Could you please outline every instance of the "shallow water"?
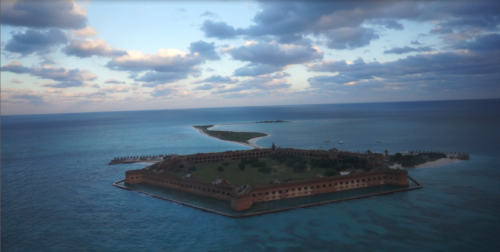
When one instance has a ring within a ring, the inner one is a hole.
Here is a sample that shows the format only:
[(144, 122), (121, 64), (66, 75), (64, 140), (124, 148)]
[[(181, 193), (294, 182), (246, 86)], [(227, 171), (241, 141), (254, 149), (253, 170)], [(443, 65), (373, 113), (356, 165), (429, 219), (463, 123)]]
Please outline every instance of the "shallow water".
[[(500, 231), (500, 171), (497, 160), (500, 149), (500, 99), (474, 101), (422, 102), (257, 107), (43, 115), (1, 117), (2, 205), (2, 251), (137, 251), (216, 251), (220, 250), (261, 251), (330, 251), (334, 250), (347, 251), (463, 251), (468, 250), (497, 251), (500, 244), (497, 238)], [(107, 166), (110, 159), (121, 156), (175, 153), (182, 154), (244, 149), (248, 147), (203, 136), (190, 126), (195, 125), (247, 122), (278, 119), (297, 121), (293, 123), (221, 125), (215, 128), (266, 132), (272, 135), (257, 141), (258, 145), (303, 148), (337, 148), (356, 151), (371, 149), (378, 152), (407, 150), (470, 151), (471, 160), (440, 167), (410, 170), (410, 175), (424, 185), (422, 189), (239, 219), (229, 218), (113, 187), (112, 183), (123, 178), (126, 170), (142, 168), (141, 164)], [(331, 143), (323, 142), (328, 137)], [(345, 145), (337, 144), (342, 139)]]

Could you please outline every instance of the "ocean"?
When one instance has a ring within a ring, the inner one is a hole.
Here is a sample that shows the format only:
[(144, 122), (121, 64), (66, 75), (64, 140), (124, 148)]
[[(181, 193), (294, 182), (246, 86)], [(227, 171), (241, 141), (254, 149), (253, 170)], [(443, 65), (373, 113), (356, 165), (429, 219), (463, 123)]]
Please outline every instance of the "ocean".
[[(500, 251), (500, 99), (478, 100), (306, 105), (165, 110), (66, 114), (1, 116), (1, 251), (402, 251)], [(218, 124), (214, 129), (267, 132), (270, 136), (257, 140), (256, 144), (267, 148), (274, 142), (277, 146), (307, 149), (325, 149), (336, 148), (354, 151), (396, 152), (406, 150), (470, 152), (470, 160), (439, 167), (409, 170), (409, 174), (423, 185), (422, 189), (244, 218), (230, 218), (113, 187), (112, 183), (123, 178), (126, 170), (143, 168), (147, 164), (107, 165), (113, 157), (164, 154), (181, 154), (250, 149), (246, 146), (207, 137), (197, 132), (192, 125)], [(290, 123), (244, 124), (239, 123), (278, 119), (290, 121)]]

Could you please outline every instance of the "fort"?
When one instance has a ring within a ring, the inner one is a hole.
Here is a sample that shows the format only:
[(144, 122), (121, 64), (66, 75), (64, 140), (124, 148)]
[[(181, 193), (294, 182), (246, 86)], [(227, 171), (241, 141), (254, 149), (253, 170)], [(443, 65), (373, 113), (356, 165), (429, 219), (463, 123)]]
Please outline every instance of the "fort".
[[(290, 148), (279, 148), (274, 145), (269, 148), (211, 153), (200, 153), (188, 155), (163, 155), (161, 160), (142, 169), (125, 171), (124, 185), (143, 183), (227, 201), (234, 211), (242, 211), (250, 209), (253, 205), (260, 202), (273, 201), (362, 188), (388, 185), (409, 186), (408, 174), (407, 170), (391, 169), (383, 162), (383, 154), (369, 152), (365, 153), (342, 151), (334, 148), (329, 150), (305, 150)], [(327, 166), (335, 166), (337, 170), (317, 166)], [(245, 164), (251, 163), (253, 167), (245, 168)], [(321, 173), (316, 171), (326, 171)]]

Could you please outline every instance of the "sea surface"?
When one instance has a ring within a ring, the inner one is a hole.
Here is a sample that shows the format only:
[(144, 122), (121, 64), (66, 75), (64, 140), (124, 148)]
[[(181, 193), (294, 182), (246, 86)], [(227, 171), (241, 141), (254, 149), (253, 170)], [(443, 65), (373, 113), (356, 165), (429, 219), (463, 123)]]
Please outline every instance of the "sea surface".
[[(490, 100), (308, 105), (117, 112), (68, 114), (1, 116), (1, 251), (500, 251), (500, 99)], [(238, 219), (226, 217), (114, 187), (112, 183), (123, 178), (126, 170), (143, 168), (147, 164), (107, 165), (113, 157), (177, 153), (181, 154), (250, 149), (246, 146), (218, 140), (199, 134), (192, 125), (220, 124), (215, 129), (265, 132), (271, 135), (256, 141), (257, 145), (268, 147), (274, 142), (277, 146), (307, 149), (325, 149), (336, 148), (354, 151), (396, 152), (406, 150), (469, 152), (471, 160), (440, 167), (409, 170), (410, 175), (424, 185), (422, 189)], [(293, 121), (289, 123), (257, 124), (234, 124), (277, 119)]]

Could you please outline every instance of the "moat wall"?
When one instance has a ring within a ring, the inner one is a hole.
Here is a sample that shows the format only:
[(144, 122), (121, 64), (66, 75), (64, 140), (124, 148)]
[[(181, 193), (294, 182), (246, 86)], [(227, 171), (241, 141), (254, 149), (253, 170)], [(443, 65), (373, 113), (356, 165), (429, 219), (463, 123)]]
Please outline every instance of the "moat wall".
[(225, 184), (216, 184), (195, 178), (181, 178), (172, 176), (165, 174), (157, 174), (144, 170), (135, 170), (126, 172), (125, 184), (129, 184), (144, 183), (168, 188), (213, 198), (230, 202), (232, 210), (241, 211), (249, 209), (254, 203), (268, 201), (307, 196), (324, 193), (383, 185), (398, 185), (403, 186), (409, 184), (407, 171), (401, 170), (370, 172), (341, 176), (313, 179), (301, 181), (257, 186), (253, 186), (238, 195), (236, 192), (240, 186)]

